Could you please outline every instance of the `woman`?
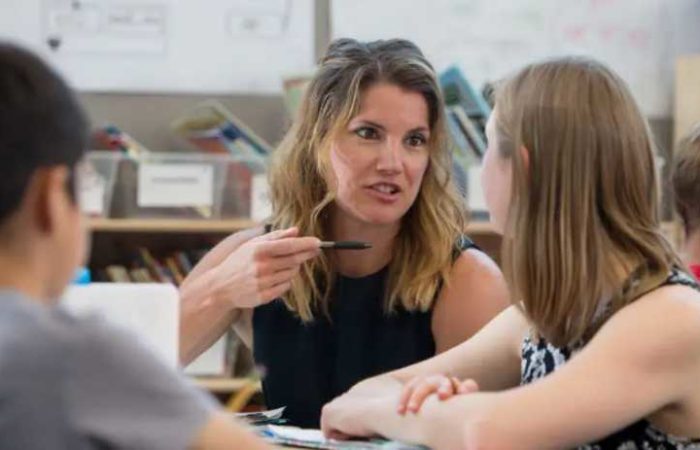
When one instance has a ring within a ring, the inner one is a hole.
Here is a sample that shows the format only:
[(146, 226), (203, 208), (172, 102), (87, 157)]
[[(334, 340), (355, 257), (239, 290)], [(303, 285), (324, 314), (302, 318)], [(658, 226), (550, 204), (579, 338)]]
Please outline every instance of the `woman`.
[(324, 408), (323, 427), (327, 434), (336, 436), (381, 434), (442, 449), (460, 448), (529, 449), (558, 448), (603, 449), (700, 449), (700, 295), (698, 284), (678, 268), (679, 260), (661, 234), (658, 216), (653, 144), (645, 121), (623, 81), (599, 63), (584, 59), (564, 58), (525, 67), (498, 89), (495, 108), (487, 126), (488, 148), (485, 157), (482, 181), (493, 225), (504, 232), (504, 269), (517, 302), (470, 340), (447, 352), (412, 367), (362, 382)]
[[(462, 236), (466, 224), (463, 203), (450, 179), (451, 161), (446, 135), (442, 99), (434, 71), (416, 46), (407, 41), (395, 40), (363, 43), (345, 38), (332, 43), (308, 89), (299, 117), (276, 152), (270, 174), (273, 228), (296, 227), (312, 247), (295, 260), (307, 262), (289, 269), (290, 288), (274, 301), (245, 302), (226, 289), (228, 322), (236, 310), (235, 327), (242, 339), (253, 347), (256, 362), (266, 370), (263, 385), (268, 407), (287, 406), (286, 416), (292, 424), (309, 427), (318, 426), (321, 406), (363, 378), (420, 361), (448, 349), (471, 336), (507, 305), (508, 293), (501, 275), (494, 263)], [(318, 238), (325, 240), (357, 240), (371, 243), (371, 249), (318, 251)], [(207, 298), (186, 285), (182, 291), (187, 303), (192, 298)], [(212, 263), (199, 272), (223, 270)], [(196, 321), (196, 314), (184, 315), (184, 321)], [(280, 240), (295, 242), (295, 237)]]

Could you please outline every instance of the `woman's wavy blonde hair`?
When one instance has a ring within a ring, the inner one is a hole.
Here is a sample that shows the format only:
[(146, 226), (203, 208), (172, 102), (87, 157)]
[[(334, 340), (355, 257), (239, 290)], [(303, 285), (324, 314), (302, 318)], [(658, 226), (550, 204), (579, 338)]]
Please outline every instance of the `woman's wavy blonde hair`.
[[(503, 269), (516, 299), (538, 334), (558, 346), (575, 344), (590, 337), (607, 318), (642, 294), (660, 284), (679, 260), (660, 231), (654, 147), (647, 123), (623, 80), (602, 64), (589, 59), (570, 57), (529, 65), (498, 87), (495, 106), (496, 134), (500, 154), (513, 161), (513, 180), (510, 205), (503, 245)], [(640, 274), (641, 283), (621, 288), (632, 271)], [(527, 162), (522, 153), (527, 150)]]
[[(297, 226), (301, 235), (312, 235), (323, 239), (329, 236), (328, 209), (335, 199), (335, 187), (327, 184), (330, 172), (329, 151), (331, 142), (358, 113), (362, 94), (372, 84), (382, 82), (391, 83), (408, 91), (420, 93), (425, 99), (429, 110), (430, 150), (429, 162), (416, 200), (404, 217), (394, 246), (386, 283), (385, 306), (387, 311), (393, 311), (399, 304), (407, 310), (428, 310), (441, 286), (447, 282), (459, 239), (466, 227), (466, 213), (464, 204), (451, 179), (452, 161), (446, 133), (442, 96), (434, 70), (414, 44), (405, 40), (391, 40), (363, 43), (350, 39), (340, 39), (332, 42), (305, 94), (298, 116), (273, 156), (269, 175), (273, 213), (270, 223), (275, 227)], [(318, 311), (327, 313), (329, 299), (336, 275), (330, 259), (324, 254), (304, 264), (283, 301), (304, 321), (310, 321)]]

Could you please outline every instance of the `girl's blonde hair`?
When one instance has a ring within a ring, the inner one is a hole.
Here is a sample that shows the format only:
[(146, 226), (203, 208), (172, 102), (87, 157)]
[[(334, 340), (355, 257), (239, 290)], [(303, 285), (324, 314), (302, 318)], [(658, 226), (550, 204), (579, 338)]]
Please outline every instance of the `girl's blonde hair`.
[[(403, 39), (363, 43), (350, 39), (338, 39), (331, 44), (306, 92), (297, 118), (275, 153), (269, 174), (273, 212), (271, 222), (274, 227), (297, 226), (303, 235), (313, 235), (323, 239), (329, 236), (328, 210), (335, 198), (334, 186), (328, 184), (330, 170), (329, 151), (331, 142), (358, 112), (362, 93), (372, 84), (386, 82), (423, 95), (429, 110), (430, 148), (429, 164), (416, 200), (402, 220), (400, 231), (395, 241), (386, 284), (385, 300), (387, 312), (401, 304), (407, 310), (428, 310), (441, 285), (447, 282), (458, 240), (466, 225), (466, 214), (464, 204), (451, 180), (452, 163), (446, 132), (442, 97), (434, 70), (414, 44)], [(329, 297), (336, 276), (330, 259), (324, 254), (304, 264), (299, 276), (294, 279), (290, 291), (284, 298), (286, 305), (304, 321), (312, 320), (317, 311), (327, 312)]]
[[(679, 260), (660, 232), (654, 149), (648, 126), (624, 81), (602, 64), (585, 58), (561, 58), (527, 66), (498, 87), (495, 107), (496, 133), (500, 154), (513, 161), (513, 180), (510, 205), (502, 249), (504, 271), (516, 299), (538, 334), (558, 346), (574, 344), (590, 337), (608, 317), (645, 292), (660, 284)], [(621, 288), (632, 271), (641, 275), (641, 283)]]

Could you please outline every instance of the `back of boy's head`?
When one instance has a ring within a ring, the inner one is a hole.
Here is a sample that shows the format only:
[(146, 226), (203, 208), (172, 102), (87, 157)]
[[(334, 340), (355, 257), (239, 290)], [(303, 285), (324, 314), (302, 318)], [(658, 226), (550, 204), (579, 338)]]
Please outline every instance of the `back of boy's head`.
[[(82, 158), (87, 141), (88, 125), (83, 112), (67, 84), (39, 58), (26, 50), (9, 43), (0, 41), (0, 227), (19, 209), (32, 176), (38, 168), (53, 166), (68, 166), (73, 174), (77, 162)], [(73, 179), (66, 188), (74, 196)]]
[(676, 209), (681, 217), (687, 234), (691, 234), (700, 229), (700, 123), (698, 123), (692, 131), (681, 140), (675, 152), (671, 178)]

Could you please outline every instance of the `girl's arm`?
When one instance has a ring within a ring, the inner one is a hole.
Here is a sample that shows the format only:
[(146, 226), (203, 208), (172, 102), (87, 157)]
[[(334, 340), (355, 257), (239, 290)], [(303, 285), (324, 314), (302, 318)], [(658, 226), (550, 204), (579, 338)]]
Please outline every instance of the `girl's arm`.
[(520, 345), (527, 332), (528, 325), (521, 313), (514, 307), (508, 307), (469, 340), (443, 353), (422, 362), (359, 382), (349, 391), (347, 395), (369, 396), (399, 393), (404, 384), (417, 377), (428, 376), (435, 374), (444, 374), (461, 379), (474, 379), (482, 390), (500, 390), (519, 385), (520, 376)]
[(659, 289), (628, 306), (612, 317), (583, 350), (556, 372), (529, 385), (495, 393), (478, 393), (453, 397), (446, 401), (438, 401), (434, 395), (427, 400), (418, 414), (398, 415), (395, 409), (396, 393), (362, 402), (350, 395), (342, 396), (324, 408), (322, 423), (325, 432), (330, 435), (377, 434), (439, 448), (514, 448), (523, 449), (568, 448), (602, 438), (634, 422), (670, 406), (684, 408), (693, 394), (697, 398), (697, 381), (700, 376), (700, 295), (686, 287), (675, 286)]

